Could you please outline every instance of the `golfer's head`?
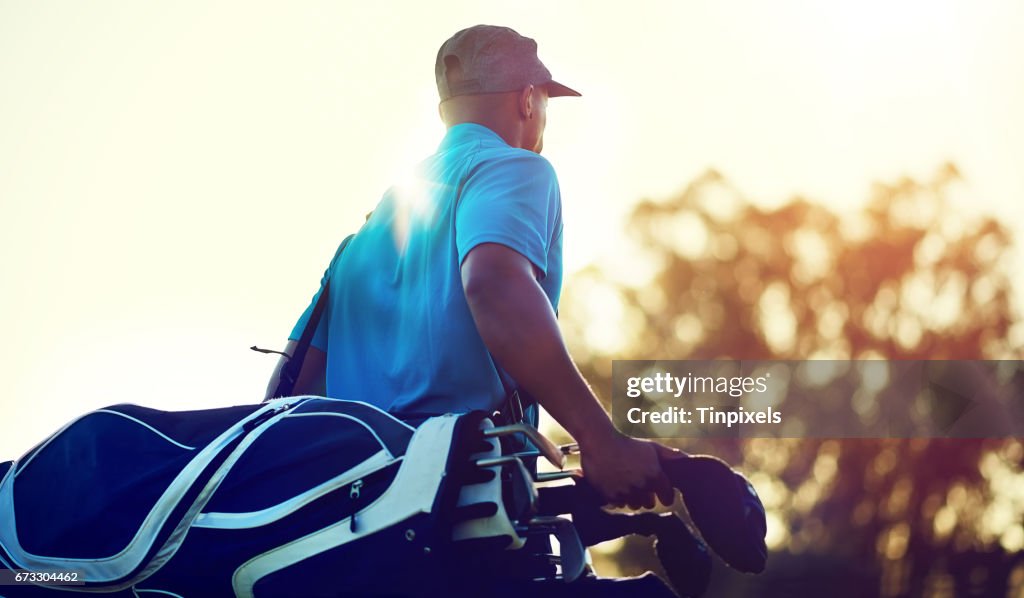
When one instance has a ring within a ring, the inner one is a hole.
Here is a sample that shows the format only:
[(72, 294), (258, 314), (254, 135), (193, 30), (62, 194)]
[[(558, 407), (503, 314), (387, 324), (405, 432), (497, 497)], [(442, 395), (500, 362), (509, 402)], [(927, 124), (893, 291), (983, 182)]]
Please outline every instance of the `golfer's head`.
[(553, 80), (550, 72), (538, 58), (536, 42), (507, 27), (476, 25), (456, 33), (440, 47), (435, 64), (435, 76), (441, 103), (439, 113), (448, 125), (464, 122), (497, 121), (497, 126), (503, 127), (515, 124), (521, 131), (520, 147), (539, 152), (542, 146), (546, 115), (546, 104), (549, 97), (581, 95), (574, 90)]

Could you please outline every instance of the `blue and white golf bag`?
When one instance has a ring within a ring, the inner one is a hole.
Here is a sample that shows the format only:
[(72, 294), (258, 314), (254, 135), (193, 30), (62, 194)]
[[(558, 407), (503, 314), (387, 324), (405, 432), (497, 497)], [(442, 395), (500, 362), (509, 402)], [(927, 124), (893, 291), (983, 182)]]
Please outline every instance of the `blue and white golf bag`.
[[(708, 586), (711, 563), (707, 547), (676, 513), (608, 513), (601, 496), (574, 470), (561, 470), (566, 455), (579, 450), (574, 444), (556, 446), (521, 419), (498, 427), (482, 412), (432, 417), (414, 427), (366, 403), (307, 396), (275, 399), (266, 403), (187, 412), (169, 412), (124, 404), (94, 411), (74, 420), (16, 461), (0, 463), (0, 598), (12, 598), (90, 593), (121, 597), (444, 596), (562, 598), (608, 596), (701, 596)], [(699, 455), (662, 461), (663, 470), (676, 488), (702, 538), (729, 566), (755, 574), (765, 568), (765, 511), (750, 483), (718, 459)], [(651, 574), (631, 579), (602, 580), (587, 572), (585, 546), (631, 534), (655, 535), (655, 552), (673, 588)], [(534, 462), (543, 457), (557, 470), (538, 473)]]
[[(36, 583), (0, 586), (0, 596), (50, 596), (60, 592), (110, 593), (126, 596), (249, 596), (464, 595), (459, 586), (473, 576), (452, 575), (453, 567), (465, 572), (468, 554), (483, 563), (489, 554), (513, 553), (526, 543), (526, 527), (536, 503), (536, 491), (519, 457), (503, 455), (497, 438), (485, 434), (494, 425), (480, 413), (434, 417), (414, 428), (369, 404), (316, 397), (290, 397), (259, 404), (188, 412), (167, 412), (131, 405), (117, 405), (91, 412), (64, 427), (16, 461), (0, 464), (0, 573), (35, 573)], [(61, 572), (61, 585), (44, 586), (43, 572)], [(559, 574), (549, 560), (540, 568), (541, 574)], [(583, 567), (573, 562), (572, 577)]]

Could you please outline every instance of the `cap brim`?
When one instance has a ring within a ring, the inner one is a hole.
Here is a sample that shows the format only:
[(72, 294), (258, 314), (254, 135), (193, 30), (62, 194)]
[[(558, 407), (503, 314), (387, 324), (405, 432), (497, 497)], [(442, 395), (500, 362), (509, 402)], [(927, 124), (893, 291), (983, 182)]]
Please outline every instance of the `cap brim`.
[(566, 97), (564, 96), (580, 97), (582, 94), (560, 83), (554, 81), (550, 81), (543, 86), (547, 89), (549, 97)]

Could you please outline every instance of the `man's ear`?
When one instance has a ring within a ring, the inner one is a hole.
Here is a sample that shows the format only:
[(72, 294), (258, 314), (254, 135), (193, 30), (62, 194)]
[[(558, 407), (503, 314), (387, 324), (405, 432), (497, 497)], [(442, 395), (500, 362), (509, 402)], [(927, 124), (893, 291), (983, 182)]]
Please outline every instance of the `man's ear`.
[(521, 118), (528, 121), (534, 117), (536, 107), (535, 103), (537, 99), (536, 89), (534, 85), (528, 85), (520, 91), (519, 102), (519, 110)]

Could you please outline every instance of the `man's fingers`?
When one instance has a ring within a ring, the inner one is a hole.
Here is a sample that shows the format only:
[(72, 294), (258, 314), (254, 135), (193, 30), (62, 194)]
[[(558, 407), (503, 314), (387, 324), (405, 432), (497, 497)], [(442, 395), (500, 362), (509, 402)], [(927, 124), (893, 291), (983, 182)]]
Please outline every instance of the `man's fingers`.
[(665, 506), (671, 506), (675, 500), (675, 490), (667, 476), (661, 472), (655, 486), (655, 492), (659, 501)]
[(646, 508), (648, 509), (653, 507), (654, 505), (653, 495), (648, 492), (640, 495), (636, 495), (631, 498), (628, 503), (629, 508), (635, 510)]
[(667, 506), (674, 503), (674, 489), (659, 463), (664, 460), (686, 458), (686, 453), (649, 441), (643, 441), (622, 437), (620, 449), (598, 454), (596, 460), (588, 460), (588, 454), (584, 454), (584, 479), (590, 474), (589, 480), (606, 504), (618, 507), (627, 506), (632, 509), (650, 509), (655, 507), (658, 501)]
[[(668, 478), (662, 470), (655, 486), (655, 491), (661, 503), (666, 506), (671, 506), (675, 500), (675, 489)], [(659, 460), (664, 461), (678, 459), (689, 458), (688, 454), (680, 450), (657, 443), (652, 443), (658, 456)]]
[(626, 506), (628, 496), (617, 493), (611, 493), (602, 488), (598, 488), (598, 495), (605, 501), (605, 505), (619, 508)]

